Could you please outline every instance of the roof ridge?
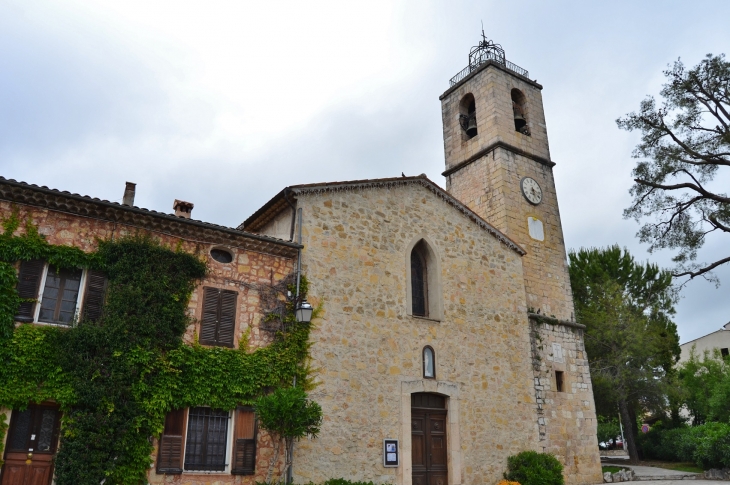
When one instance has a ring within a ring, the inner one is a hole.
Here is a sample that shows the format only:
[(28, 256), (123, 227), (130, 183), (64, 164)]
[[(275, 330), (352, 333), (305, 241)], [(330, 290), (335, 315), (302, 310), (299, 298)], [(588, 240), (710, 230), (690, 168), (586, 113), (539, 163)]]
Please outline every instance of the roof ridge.
[[(240, 229), (230, 227), (195, 219), (190, 219), (163, 212), (157, 211), (136, 206), (125, 205), (120, 203), (86, 195), (79, 194), (20, 181), (0, 176), (0, 185), (8, 185), (31, 190), (52, 195), (60, 196), (98, 205), (110, 207), (115, 209), (164, 219), (184, 224), (206, 228), (223, 232), (232, 233), (245, 237), (282, 245), (300, 248), (298, 244), (273, 237), (256, 234), (244, 231)], [(29, 205), (43, 205), (24, 202), (20, 202)], [(0, 198), (6, 199), (7, 198), (0, 195)]]

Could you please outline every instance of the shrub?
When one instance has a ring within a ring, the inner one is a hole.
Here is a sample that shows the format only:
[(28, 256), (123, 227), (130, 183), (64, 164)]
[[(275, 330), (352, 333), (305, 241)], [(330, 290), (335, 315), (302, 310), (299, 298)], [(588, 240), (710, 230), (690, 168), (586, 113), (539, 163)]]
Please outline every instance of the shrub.
[(522, 485), (564, 485), (564, 479), (562, 474), (563, 466), (553, 455), (545, 453), (538, 453), (534, 451), (525, 451), (508, 458), (508, 471), (503, 475), (506, 480), (519, 482)]
[(645, 458), (681, 462), (693, 462), (699, 467), (705, 469), (730, 467), (730, 424), (712, 422), (694, 427), (683, 427), (671, 429), (665, 429), (656, 426), (648, 433), (639, 437), (639, 445)]

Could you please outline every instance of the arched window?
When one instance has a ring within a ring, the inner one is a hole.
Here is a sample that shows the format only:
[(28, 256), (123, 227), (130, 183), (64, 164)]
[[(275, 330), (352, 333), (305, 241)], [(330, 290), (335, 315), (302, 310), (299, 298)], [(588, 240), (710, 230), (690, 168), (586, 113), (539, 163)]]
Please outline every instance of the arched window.
[(427, 345), (423, 349), (423, 378), (435, 378), (435, 353), (432, 347)]
[(471, 139), (477, 135), (477, 127), (475, 97), (470, 93), (464, 96), (461, 101), (459, 107), (459, 113), (460, 111), (459, 120), (460, 124), (466, 135), (467, 139)]
[(515, 130), (525, 135), (530, 135), (526, 105), (526, 98), (522, 92), (516, 88), (511, 90), (511, 97), (512, 101)]
[(426, 235), (414, 237), (404, 252), (406, 278), (403, 287), (405, 291), (406, 313), (411, 316), (440, 322), (443, 318), (443, 293), (441, 285), (441, 267), (436, 245), (430, 241)]
[(411, 270), (412, 312), (414, 316), (429, 317), (428, 286), (428, 267), (427, 262), (428, 258), (427, 249), (424, 241), (422, 240), (416, 244), (411, 252), (410, 260)]

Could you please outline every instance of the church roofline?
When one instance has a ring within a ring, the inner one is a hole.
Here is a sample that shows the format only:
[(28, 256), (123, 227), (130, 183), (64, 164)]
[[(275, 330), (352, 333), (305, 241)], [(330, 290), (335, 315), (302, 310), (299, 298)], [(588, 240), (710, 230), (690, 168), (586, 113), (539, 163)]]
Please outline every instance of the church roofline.
[(274, 217), (289, 205), (286, 199), (287, 194), (302, 195), (373, 188), (390, 188), (415, 184), (423, 186), (444, 201), (461, 212), (467, 217), (493, 236), (506, 246), (522, 256), (526, 254), (525, 250), (510, 238), (483, 219), (461, 202), (429, 179), (425, 174), (411, 177), (400, 177), (321, 183), (305, 184), (286, 187), (242, 223), (238, 228), (239, 230), (254, 231), (259, 230)]

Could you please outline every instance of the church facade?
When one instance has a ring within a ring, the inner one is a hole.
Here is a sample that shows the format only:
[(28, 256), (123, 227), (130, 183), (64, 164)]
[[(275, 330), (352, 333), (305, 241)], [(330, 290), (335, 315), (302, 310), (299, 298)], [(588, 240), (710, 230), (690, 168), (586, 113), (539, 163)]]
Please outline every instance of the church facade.
[(507, 457), (527, 449), (554, 453), (564, 465), (567, 484), (599, 483), (602, 479), (596, 436), (596, 416), (581, 324), (575, 322), (566, 257), (539, 84), (529, 79), (527, 72), (506, 60), (500, 47), (486, 40), (472, 50), (469, 66), (452, 80), (442, 99), (447, 191), (422, 176), (302, 185), (285, 188), (239, 227), (245, 231), (290, 240), (301, 233), (302, 267), (310, 282), (310, 299), (323, 303), (324, 312), (313, 333), (312, 364), (319, 372), (311, 397), (322, 405), (325, 421), (318, 439), (298, 443), (295, 450), (294, 482), (317, 482), (336, 476), (402, 485), (456, 485), (464, 483), (496, 483), (506, 468)]

